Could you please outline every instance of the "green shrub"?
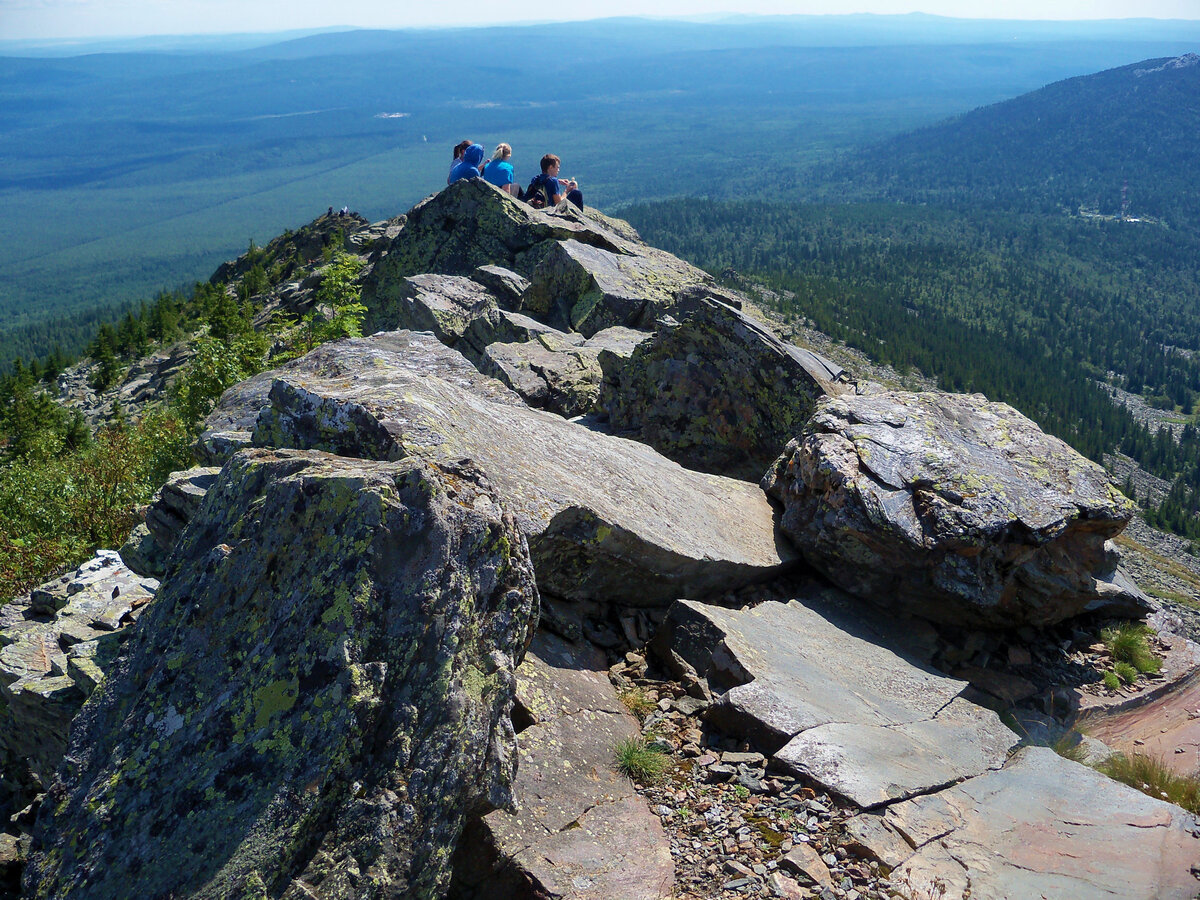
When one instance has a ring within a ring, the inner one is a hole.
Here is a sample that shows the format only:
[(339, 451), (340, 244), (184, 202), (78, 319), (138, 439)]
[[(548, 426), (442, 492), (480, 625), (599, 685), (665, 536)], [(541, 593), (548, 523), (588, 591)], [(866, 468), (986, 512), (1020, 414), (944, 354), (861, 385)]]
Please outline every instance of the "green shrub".
[(1135, 753), (1129, 755), (1117, 754), (1097, 766), (1097, 770), (1156, 799), (1167, 800), (1195, 814), (1200, 814), (1200, 778), (1193, 776), (1182, 776), (1171, 770), (1161, 759), (1147, 755)]
[(1123, 683), (1127, 685), (1133, 684), (1138, 678), (1138, 670), (1132, 665), (1126, 662), (1115, 662), (1113, 670), (1118, 679)]
[(615, 749), (615, 759), (618, 770), (631, 778), (644, 783), (654, 782), (660, 778), (669, 766), (669, 757), (657, 748), (648, 746), (642, 737), (620, 740)]
[(1106, 688), (1111, 691), (1115, 691), (1119, 689), (1121, 685), (1120, 677), (1113, 671), (1110, 670), (1103, 673), (1103, 682)]
[(1128, 622), (1114, 628), (1107, 628), (1102, 633), (1102, 638), (1116, 662), (1128, 664), (1141, 673), (1151, 674), (1156, 673), (1161, 669), (1162, 661), (1150, 648), (1148, 638), (1154, 631), (1141, 623)]

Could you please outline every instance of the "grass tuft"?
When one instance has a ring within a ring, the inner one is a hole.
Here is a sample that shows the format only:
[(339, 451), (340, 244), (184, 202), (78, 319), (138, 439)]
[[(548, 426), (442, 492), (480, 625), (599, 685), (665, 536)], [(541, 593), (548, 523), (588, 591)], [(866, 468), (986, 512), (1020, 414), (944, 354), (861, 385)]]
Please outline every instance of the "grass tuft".
[(1118, 679), (1123, 683), (1127, 685), (1133, 684), (1137, 679), (1139, 674), (1137, 669), (1132, 665), (1127, 662), (1119, 661), (1114, 664), (1113, 671)]
[(1152, 797), (1173, 803), (1195, 814), (1200, 814), (1200, 777), (1179, 775), (1170, 769), (1161, 759), (1143, 754), (1134, 753), (1129, 755), (1117, 754), (1095, 767), (1104, 774)]
[(1115, 671), (1110, 670), (1103, 673), (1103, 682), (1106, 688), (1110, 691), (1116, 691), (1120, 689), (1121, 685), (1121, 680)]
[(1153, 674), (1161, 669), (1162, 661), (1150, 648), (1148, 638), (1154, 631), (1141, 623), (1129, 622), (1116, 627), (1103, 629), (1102, 638), (1117, 664), (1114, 668), (1120, 677), (1121, 673), (1117, 666), (1123, 663), (1133, 668), (1136, 673)]
[(643, 688), (634, 685), (620, 692), (619, 698), (622, 703), (640, 722), (644, 722), (657, 708), (655, 701), (651, 698)]
[(669, 757), (657, 748), (648, 746), (643, 738), (635, 737), (619, 741), (615, 749), (615, 760), (619, 771), (633, 779), (643, 783), (651, 783), (658, 780), (663, 775), (670, 763)]
[(1088, 756), (1088, 751), (1079, 732), (1072, 730), (1061, 735), (1051, 748), (1061, 757), (1080, 763), (1085, 763)]

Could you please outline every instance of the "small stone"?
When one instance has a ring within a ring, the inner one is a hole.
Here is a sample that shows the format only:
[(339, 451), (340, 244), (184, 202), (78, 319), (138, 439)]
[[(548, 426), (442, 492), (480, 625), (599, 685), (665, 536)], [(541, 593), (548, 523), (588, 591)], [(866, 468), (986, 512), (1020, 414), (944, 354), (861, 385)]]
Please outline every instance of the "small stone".
[(775, 897), (785, 900), (802, 900), (811, 895), (794, 880), (777, 872), (770, 875), (767, 882)]

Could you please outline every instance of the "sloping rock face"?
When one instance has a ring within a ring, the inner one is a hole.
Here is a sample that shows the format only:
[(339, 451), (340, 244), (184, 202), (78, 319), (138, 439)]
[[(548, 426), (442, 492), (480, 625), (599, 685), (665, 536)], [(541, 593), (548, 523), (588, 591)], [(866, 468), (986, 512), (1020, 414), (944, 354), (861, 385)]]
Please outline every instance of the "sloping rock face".
[(1006, 900), (1029, 897), (1068, 897), (1079, 900), (1192, 900), (1198, 890), (1192, 871), (1200, 853), (1195, 818), (1174, 806), (1147, 796), (1043, 748), (1025, 748), (1006, 767), (931, 796), (915, 798), (889, 808), (883, 819), (917, 848), (892, 874), (892, 883), (903, 896), (917, 900)]
[[(5, 760), (4, 782), (15, 785), (27, 781), (26, 772), (42, 790), (49, 786), (65, 750), (68, 727), (118, 652), (125, 627), (134, 621), (154, 597), (159, 582), (139, 576), (125, 567), (115, 552), (103, 550), (78, 569), (7, 603), (0, 611), (0, 752)], [(29, 803), (33, 794), (26, 794), (16, 802)]]
[(686, 290), (675, 314), (682, 322), (664, 322), (652, 338), (638, 346), (626, 363), (606, 366), (612, 375), (606, 379), (599, 404), (615, 429), (649, 444), (662, 454), (690, 468), (757, 482), (791, 439), (807, 424), (819, 398), (846, 392), (846, 375), (838, 366), (809, 351), (784, 343), (729, 302), (737, 299), (708, 288)]
[(309, 353), (276, 369), (261, 373), (227, 390), (205, 422), (205, 426), (194, 448), (194, 454), (203, 465), (220, 466), (237, 450), (248, 446), (259, 414), (270, 405), (269, 393), (276, 378), (286, 373), (297, 373), (347, 381), (365, 378), (371, 373), (385, 381), (388, 373), (405, 369), (415, 378), (432, 375), (499, 404), (522, 406), (520, 398), (493, 379), (482, 374), (459, 353), (443, 344), (431, 333), (401, 331), (375, 334), (368, 338), (347, 340), (320, 346)]
[(164, 574), (167, 561), (185, 527), (195, 514), (220, 470), (215, 467), (195, 467), (190, 469), (173, 473), (156, 493), (147, 508), (144, 522), (135, 529), (120, 551), (123, 562), (132, 570), (141, 575), (159, 578)]
[(780, 765), (865, 808), (891, 802), (1000, 767), (1017, 740), (992, 711), (976, 707), (958, 697), (968, 684), (936, 674), (889, 649), (890, 640), (844, 610), (817, 601), (767, 602), (747, 610), (732, 610), (681, 600), (672, 607), (658, 639), (659, 652), (671, 650), (721, 691), (707, 715), (710, 721), (733, 733), (749, 737)]
[(39, 817), (25, 888), (30, 897), (433, 897), (445, 890), (450, 855), (466, 815), (509, 803), (515, 761), (511, 709), (515, 665), (537, 617), (537, 596), (523, 539), (475, 468), (365, 461), (302, 452), (246, 451), (229, 461), (172, 558), (171, 575), (119, 661), (73, 725), (68, 754)]
[(1134, 507), (1111, 483), (1104, 471), (1003, 403), (990, 403), (981, 395), (885, 392), (823, 400), (804, 436), (791, 443), (762, 484), (784, 507), (781, 526), (808, 561), (841, 587), (861, 597), (906, 609), (935, 621), (991, 627), (1051, 624), (1090, 610), (1135, 616), (1149, 610), (1143, 596), (1119, 570), (1116, 551), (1105, 541), (1125, 528)]
[[(325, 377), (308, 364), (276, 371), (269, 394), (270, 406), (260, 414), (252, 437), (256, 446), (313, 448), (361, 458), (399, 459), (412, 454), (434, 461), (467, 457), (480, 464), (529, 539), (540, 589), (563, 598), (643, 606), (666, 605), (679, 596), (702, 597), (769, 577), (792, 560), (791, 551), (776, 535), (772, 510), (764, 494), (754, 485), (689, 471), (661, 457), (646, 445), (600, 434), (521, 404), (495, 402), (489, 391), (504, 390), (496, 381), (484, 392), (424, 373), (433, 367), (414, 360), (419, 344), (389, 364), (391, 349), (406, 341), (403, 332), (327, 345), (323, 352), (340, 363), (337, 373)], [(368, 366), (354, 366), (356, 358), (370, 361)]]
[(517, 672), (520, 760), (514, 793), (520, 812), (494, 811), (472, 825), (459, 849), (452, 900), (529, 900), (540, 897), (559, 897), (568, 900), (658, 900), (673, 896), (673, 863), (660, 822), (634, 790), (632, 783), (614, 768), (614, 748), (618, 741), (639, 735), (640, 729), (620, 702), (605, 670), (603, 654), (585, 644), (573, 644), (543, 631), (538, 633)]

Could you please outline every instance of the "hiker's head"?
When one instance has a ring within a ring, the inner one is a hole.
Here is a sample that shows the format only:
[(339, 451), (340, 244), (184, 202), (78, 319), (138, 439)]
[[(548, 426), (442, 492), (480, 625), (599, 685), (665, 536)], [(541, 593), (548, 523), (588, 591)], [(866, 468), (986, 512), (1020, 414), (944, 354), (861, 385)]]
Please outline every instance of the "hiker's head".
[(469, 140), (463, 140), (454, 147), (454, 159), (458, 160), (462, 158), (465, 151), (473, 143)]
[(483, 161), (485, 153), (484, 149), (482, 145), (472, 143), (464, 150), (462, 159), (467, 165), (477, 166)]
[(551, 168), (557, 169), (560, 165), (560, 161), (559, 157), (553, 154), (546, 154), (541, 160), (541, 170), (543, 174), (551, 174)]
[(512, 149), (510, 145), (502, 142), (498, 144), (493, 155), (493, 159), (502, 161), (510, 158), (512, 153)]

